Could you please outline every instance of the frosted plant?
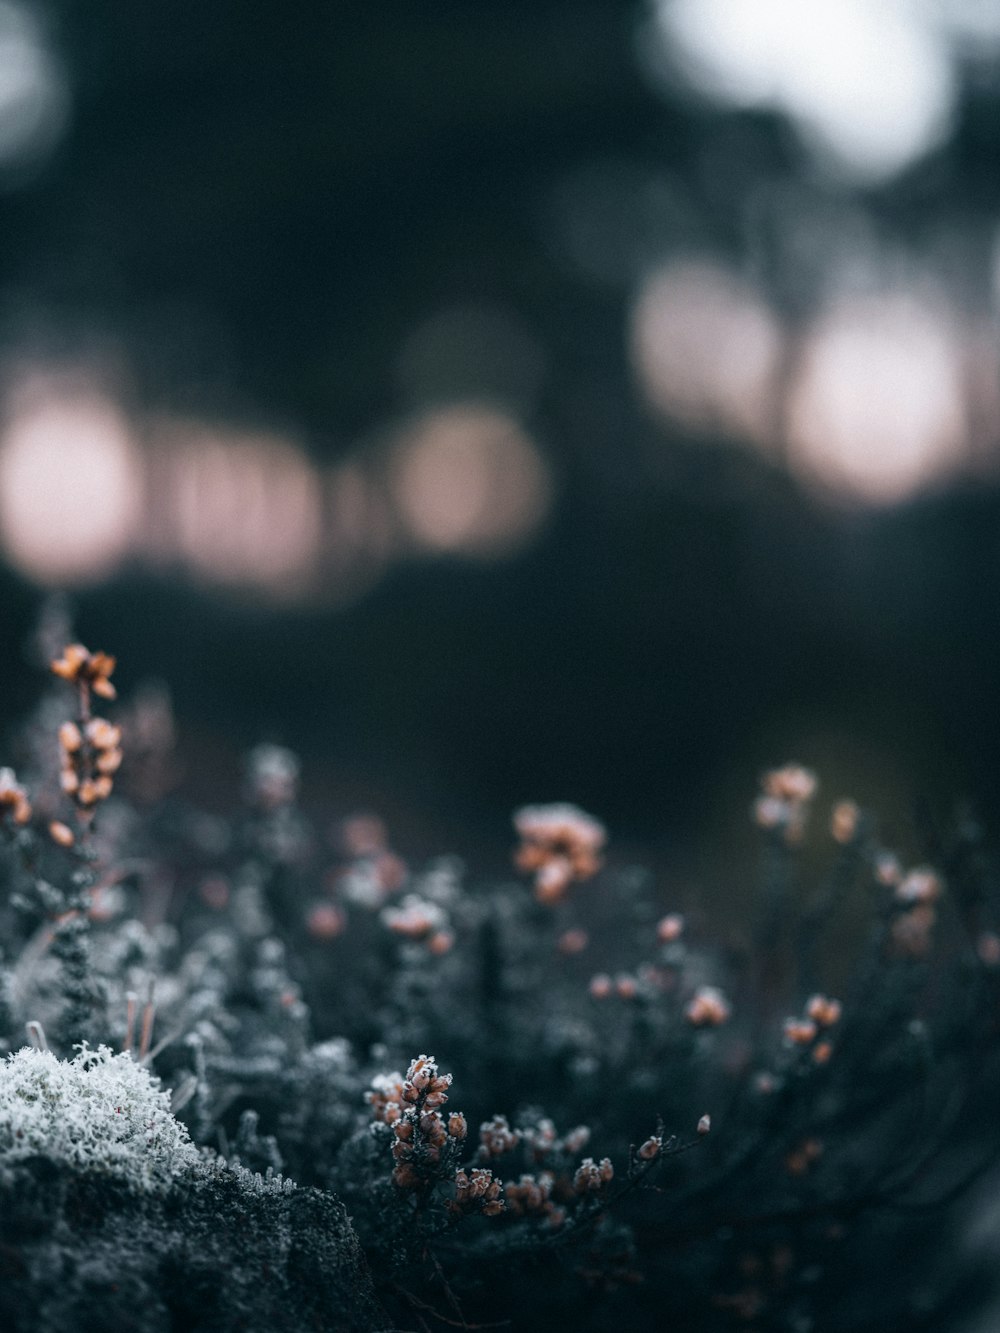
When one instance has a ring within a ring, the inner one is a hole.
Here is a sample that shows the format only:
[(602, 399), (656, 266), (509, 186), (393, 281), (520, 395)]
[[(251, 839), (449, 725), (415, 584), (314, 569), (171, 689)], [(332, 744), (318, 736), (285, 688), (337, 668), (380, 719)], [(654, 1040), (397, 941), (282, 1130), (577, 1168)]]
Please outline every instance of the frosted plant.
[(70, 1061), (60, 1061), (51, 1051), (23, 1048), (0, 1063), (0, 1178), (13, 1164), (37, 1156), (86, 1173), (118, 1177), (140, 1192), (163, 1192), (177, 1176), (200, 1163), (200, 1154), (191, 1142), (186, 1127), (171, 1115), (169, 1094), (160, 1087), (158, 1080), (128, 1054), (115, 1054), (104, 1046), (96, 1050), (84, 1048)]

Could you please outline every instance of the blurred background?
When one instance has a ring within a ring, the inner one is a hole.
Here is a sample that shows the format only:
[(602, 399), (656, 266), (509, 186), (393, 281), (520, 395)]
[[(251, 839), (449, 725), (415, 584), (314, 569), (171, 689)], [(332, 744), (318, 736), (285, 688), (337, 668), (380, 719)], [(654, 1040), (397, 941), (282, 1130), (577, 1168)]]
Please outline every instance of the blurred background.
[(507, 854), (510, 809), (527, 801), (574, 800), (604, 818), (621, 844), (638, 844), (697, 879), (722, 832), (743, 826), (760, 768), (792, 758), (819, 770), (823, 795), (876, 804), (902, 841), (915, 806), (969, 799), (995, 818), (1000, 776), (1000, 9), (993, 0), (382, 0), (277, 5), (0, 0), (0, 599), (7, 644), (0, 723), (11, 723), (40, 688), (24, 649), (46, 592), (65, 590), (86, 643), (118, 653), (123, 686), (154, 675), (170, 682), (191, 786), (223, 806), (235, 796), (240, 747), (267, 738), (301, 751), (307, 788), (341, 811), (369, 806), (388, 816), (404, 853), (449, 848)]

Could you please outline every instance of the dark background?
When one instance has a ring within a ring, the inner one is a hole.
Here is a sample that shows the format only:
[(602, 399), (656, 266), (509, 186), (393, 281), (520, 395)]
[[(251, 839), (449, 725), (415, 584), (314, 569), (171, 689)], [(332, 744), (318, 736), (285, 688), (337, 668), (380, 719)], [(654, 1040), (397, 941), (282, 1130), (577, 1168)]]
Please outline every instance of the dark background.
[[(963, 67), (956, 118), (944, 142), (886, 180), (851, 182), (821, 169), (785, 116), (654, 88), (636, 55), (643, 6), (598, 0), (268, 5), (222, 0), (154, 6), (93, 1), (36, 11), (70, 93), (66, 124), (53, 148), (7, 171), (0, 207), (0, 332), (9, 365), (100, 366), (135, 421), (166, 413), (291, 432), (317, 468), (378, 456), (384, 432), (414, 407), (400, 352), (421, 322), (450, 307), (500, 312), (517, 327), (527, 371), (505, 345), (443, 364), (437, 391), (515, 403), (551, 475), (552, 507), (533, 539), (501, 558), (403, 552), (354, 596), (329, 596), (322, 574), (307, 596), (276, 603), (247, 588), (220, 588), (132, 553), (99, 582), (70, 588), (84, 641), (118, 653), (123, 685), (153, 674), (170, 682), (187, 752), (188, 781), (222, 805), (234, 795), (237, 750), (257, 738), (282, 740), (303, 752), (307, 785), (343, 809), (369, 804), (390, 813), (404, 850), (506, 848), (509, 809), (528, 800), (570, 799), (604, 817), (617, 837), (682, 859), (743, 822), (760, 767), (793, 758), (819, 769), (825, 798), (848, 794), (879, 804), (902, 841), (913, 802), (972, 798), (991, 818), (1000, 786), (997, 706), (1000, 493), (991, 472), (1000, 419), (979, 420), (977, 467), (963, 466), (888, 505), (810, 488), (775, 449), (756, 449), (722, 426), (669, 418), (645, 401), (629, 351), (629, 314), (644, 269), (679, 254), (711, 255), (755, 282), (789, 329), (801, 328), (822, 304), (824, 253), (861, 220), (861, 248), (933, 267), (955, 304), (995, 334), (989, 269), (1000, 207), (1000, 87), (989, 66)], [(22, 651), (44, 590), (12, 561), (0, 575), (8, 680), (1, 707), (8, 724), (38, 692)], [(791, 242), (803, 217), (811, 220), (806, 253)], [(988, 343), (985, 376), (997, 380), (1000, 354)]]

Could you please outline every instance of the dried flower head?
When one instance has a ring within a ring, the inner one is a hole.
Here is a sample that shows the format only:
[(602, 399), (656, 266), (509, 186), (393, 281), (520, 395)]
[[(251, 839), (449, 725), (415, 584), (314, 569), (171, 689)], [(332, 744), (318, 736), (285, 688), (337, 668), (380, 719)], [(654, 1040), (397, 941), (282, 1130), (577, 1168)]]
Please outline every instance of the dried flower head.
[(552, 1214), (552, 1205), (550, 1201), (554, 1178), (548, 1171), (537, 1174), (522, 1174), (518, 1182), (507, 1182), (503, 1188), (509, 1212), (515, 1215)]
[(72, 797), (79, 809), (85, 812), (110, 795), (113, 787), (113, 777), (122, 763), (121, 729), (102, 718), (93, 718), (86, 722), (82, 730), (74, 723), (66, 723), (60, 728), (61, 764), (60, 783), (64, 792)]
[(935, 902), (940, 896), (942, 891), (941, 880), (934, 871), (926, 867), (920, 867), (910, 871), (895, 888), (895, 899), (899, 902), (910, 904), (926, 904)]
[(598, 1192), (611, 1182), (614, 1175), (614, 1168), (609, 1158), (605, 1157), (597, 1164), (593, 1158), (588, 1157), (583, 1160), (574, 1175), (573, 1180), (573, 1187), (576, 1193), (583, 1194)]
[(817, 1024), (809, 1019), (790, 1018), (785, 1020), (784, 1029), (785, 1041), (793, 1045), (809, 1045), (817, 1035)]
[(481, 1168), (475, 1168), (468, 1172), (461, 1170), (455, 1176), (455, 1198), (449, 1202), (448, 1207), (452, 1212), (460, 1215), (478, 1213), (488, 1216), (495, 1216), (505, 1211), (505, 1203), (502, 1193), (501, 1182), (493, 1177), (492, 1171)]
[(465, 1116), (462, 1113), (454, 1112), (449, 1115), (447, 1126), (447, 1131), (450, 1137), (459, 1140), (463, 1140), (467, 1137), (468, 1128)]
[(65, 646), (61, 657), (52, 661), (51, 669), (54, 674), (69, 682), (88, 687), (98, 696), (110, 700), (116, 698), (116, 691), (110, 680), (116, 665), (116, 658), (103, 652), (91, 653), (83, 644), (75, 643)]
[(399, 1118), (403, 1097), (403, 1076), (398, 1073), (376, 1075), (369, 1090), (365, 1095), (365, 1099), (371, 1107), (373, 1116), (376, 1121), (390, 1124)]
[(443, 910), (436, 904), (425, 900), (415, 895), (408, 895), (398, 907), (384, 909), (381, 914), (381, 920), (393, 933), (412, 940), (425, 940), (447, 927), (447, 918)]
[(805, 803), (812, 799), (817, 789), (817, 779), (812, 772), (797, 764), (792, 763), (766, 773), (763, 779), (763, 787), (765, 794), (780, 800), (799, 803)]
[[(447, 1100), (445, 1089), (451, 1085), (451, 1074), (440, 1074), (433, 1057), (422, 1055), (411, 1061), (405, 1080), (397, 1074), (377, 1078), (367, 1097), (376, 1119), (392, 1127), (391, 1153), (394, 1163), (392, 1178), (397, 1187), (406, 1190), (423, 1190), (451, 1178), (459, 1148), (469, 1132), (466, 1119), (461, 1113), (452, 1113), (445, 1117), (438, 1108)], [(503, 1209), (487, 1207), (499, 1199), (499, 1183), (492, 1193), (482, 1190), (474, 1181), (464, 1193), (460, 1191), (458, 1207), (448, 1206), (458, 1212), (479, 1211), (491, 1214)]]
[(704, 985), (698, 989), (685, 1008), (685, 1017), (693, 1026), (717, 1026), (727, 1021), (731, 1013), (730, 1005), (719, 988)]
[(479, 1129), (480, 1149), (480, 1157), (485, 1159), (498, 1157), (514, 1149), (520, 1141), (520, 1133), (511, 1128), (506, 1117), (502, 1115), (496, 1115), (490, 1120), (481, 1124)]
[(560, 901), (572, 883), (590, 878), (599, 870), (602, 863), (600, 854), (608, 836), (602, 824), (573, 805), (561, 804), (526, 806), (514, 814), (514, 824), (521, 841), (514, 858), (517, 869), (535, 875), (535, 892), (539, 901), (550, 904)]
[(437, 1065), (432, 1056), (420, 1055), (410, 1063), (402, 1089), (402, 1101), (408, 1104), (431, 1108), (438, 1107), (448, 1100), (446, 1090), (452, 1083), (452, 1074), (439, 1074)]
[(578, 1153), (590, 1142), (591, 1130), (586, 1125), (579, 1125), (565, 1134), (560, 1145), (561, 1150), (571, 1155)]
[(840, 1002), (820, 994), (811, 996), (807, 1003), (806, 1010), (808, 1018), (821, 1028), (826, 1028), (834, 1025), (840, 1020), (842, 1009)]

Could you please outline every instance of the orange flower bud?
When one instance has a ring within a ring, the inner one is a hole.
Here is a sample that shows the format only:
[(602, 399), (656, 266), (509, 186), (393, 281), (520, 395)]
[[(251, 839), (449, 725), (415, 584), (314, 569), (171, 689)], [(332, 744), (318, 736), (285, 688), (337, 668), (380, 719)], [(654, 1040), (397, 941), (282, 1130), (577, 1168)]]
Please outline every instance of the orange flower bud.
[(121, 742), (121, 729), (103, 718), (95, 717), (86, 725), (85, 734), (89, 742), (97, 749), (106, 750), (115, 749)]
[(54, 820), (49, 823), (48, 830), (50, 836), (54, 842), (63, 847), (69, 847), (74, 844), (75, 838), (71, 829), (64, 823)]
[(59, 742), (65, 752), (72, 754), (81, 748), (83, 738), (79, 728), (76, 724), (70, 721), (66, 721), (59, 727)]

